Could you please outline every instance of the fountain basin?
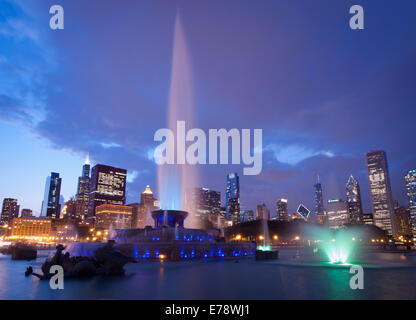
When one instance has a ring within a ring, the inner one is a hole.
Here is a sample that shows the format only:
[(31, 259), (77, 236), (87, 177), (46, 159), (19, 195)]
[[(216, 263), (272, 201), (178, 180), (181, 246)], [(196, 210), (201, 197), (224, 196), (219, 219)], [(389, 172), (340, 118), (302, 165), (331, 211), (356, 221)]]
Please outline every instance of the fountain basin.
[[(233, 242), (225, 242), (220, 236), (220, 231), (215, 229), (209, 230), (181, 228), (176, 223), (174, 228), (169, 223), (159, 227), (153, 228), (149, 226), (143, 229), (132, 229), (116, 230), (114, 239), (117, 243), (113, 246), (126, 255), (139, 260), (169, 260), (173, 261), (195, 259), (210, 259), (242, 257), (251, 257), (255, 255), (256, 245), (254, 242), (243, 241)], [(69, 249), (71, 255), (89, 256), (93, 255), (97, 247), (101, 245), (100, 243), (72, 243)], [(152, 214), (157, 222), (162, 216), (164, 222), (169, 221), (169, 214), (176, 222), (187, 215), (186, 211), (164, 210), (156, 210)]]
[[(216, 243), (202, 242), (200, 243), (175, 240), (170, 242), (148, 242), (126, 243), (117, 243), (114, 247), (127, 256), (132, 257), (138, 260), (166, 260), (175, 261), (201, 259), (221, 259), (239, 257), (251, 257), (254, 255), (255, 245), (251, 243)], [(93, 256), (96, 249), (102, 246), (102, 243), (83, 243), (77, 242), (70, 245), (68, 249), (71, 255), (88, 256)]]
[(152, 217), (154, 220), (154, 224), (156, 228), (162, 227), (165, 226), (173, 228), (177, 227), (182, 228), (183, 228), (185, 218), (188, 216), (188, 212), (179, 210), (154, 210), (156, 211), (152, 211)]

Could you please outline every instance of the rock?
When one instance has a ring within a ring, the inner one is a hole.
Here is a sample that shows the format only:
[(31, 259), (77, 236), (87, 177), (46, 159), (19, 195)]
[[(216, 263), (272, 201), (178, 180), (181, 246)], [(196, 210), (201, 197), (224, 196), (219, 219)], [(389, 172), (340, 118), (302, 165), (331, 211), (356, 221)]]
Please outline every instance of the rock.
[(78, 262), (74, 267), (73, 270), (74, 275), (80, 277), (89, 277), (95, 275), (97, 270), (93, 262), (86, 260)]
[(50, 279), (52, 275), (48, 272), (53, 265), (59, 265), (64, 268), (64, 278), (79, 277), (89, 277), (101, 274), (112, 276), (115, 275), (124, 275), (124, 265), (129, 262), (137, 262), (132, 258), (128, 257), (117, 250), (113, 247), (114, 241), (110, 241), (102, 247), (97, 249), (92, 258), (81, 256), (70, 257), (70, 253), (61, 254), (65, 247), (61, 245), (57, 246), (55, 255), (45, 260), (41, 268), (43, 275), (35, 274), (32, 267), (28, 267), (25, 274), (26, 276), (33, 275), (42, 279)]

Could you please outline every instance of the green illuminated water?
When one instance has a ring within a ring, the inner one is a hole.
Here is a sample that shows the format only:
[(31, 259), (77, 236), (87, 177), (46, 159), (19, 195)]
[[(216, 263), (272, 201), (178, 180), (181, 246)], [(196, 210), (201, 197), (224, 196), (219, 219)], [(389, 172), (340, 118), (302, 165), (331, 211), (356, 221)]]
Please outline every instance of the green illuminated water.
[(336, 231), (330, 231), (330, 230), (321, 232), (320, 239), (318, 243), (318, 248), (324, 251), (328, 259), (330, 264), (346, 264), (356, 248), (358, 243), (358, 236), (350, 231), (341, 229)]

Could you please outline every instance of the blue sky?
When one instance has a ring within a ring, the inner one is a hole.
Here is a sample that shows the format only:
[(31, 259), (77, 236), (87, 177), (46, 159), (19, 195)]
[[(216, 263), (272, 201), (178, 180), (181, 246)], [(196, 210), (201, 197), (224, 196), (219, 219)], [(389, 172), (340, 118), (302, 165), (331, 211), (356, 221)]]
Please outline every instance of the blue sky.
[[(147, 155), (156, 145), (152, 137), (156, 130), (165, 126), (172, 56), (173, 29), (176, 12), (180, 11), (192, 68), (193, 90), (196, 125), (201, 128), (263, 128), (263, 173), (256, 177), (241, 176), (241, 200), (243, 209), (254, 209), (257, 204), (266, 203), (274, 212), (276, 199), (287, 197), (291, 211), (301, 202), (312, 208), (313, 185), (319, 173), (326, 198), (344, 197), (344, 186), (351, 173), (357, 178), (361, 186), (365, 211), (371, 211), (364, 153), (381, 147), (388, 153), (394, 198), (406, 203), (403, 177), (408, 169), (416, 168), (414, 141), (416, 54), (415, 1), (358, 1), (365, 9), (365, 31), (349, 30), (349, 6), (358, 3), (344, 0), (315, 2), (274, 0), (153, 1), (100, 1), (60, 0), (65, 12), (65, 30), (53, 31), (49, 28), (49, 9), (56, 1), (0, 0), (0, 125), (1, 167), (0, 198), (16, 196), (23, 207), (39, 211), (46, 175), (53, 170), (63, 176), (62, 192), (66, 200), (75, 193), (77, 180), (85, 155), (89, 152), (93, 163), (103, 163), (125, 168), (129, 171), (128, 201), (135, 202), (148, 183), (156, 190), (156, 165)], [(226, 174), (232, 170), (242, 174), (242, 166), (200, 166), (201, 185), (221, 191), (224, 198)]]

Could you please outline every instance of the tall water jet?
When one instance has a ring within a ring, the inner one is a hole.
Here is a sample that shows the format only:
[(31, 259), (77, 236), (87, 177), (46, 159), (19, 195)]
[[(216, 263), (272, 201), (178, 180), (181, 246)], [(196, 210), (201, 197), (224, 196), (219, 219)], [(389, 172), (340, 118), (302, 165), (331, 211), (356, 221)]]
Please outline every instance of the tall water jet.
[(262, 226), (262, 230), (263, 244), (259, 246), (258, 247), (259, 250), (268, 251), (266, 250), (271, 250), (270, 243), (270, 239), (268, 225), (268, 220), (263, 218), (264, 219), (261, 219)]
[(113, 224), (110, 224), (109, 228), (108, 237), (106, 237), (110, 240), (115, 239), (113, 238), (117, 235), (116, 234)]
[[(178, 12), (175, 20), (172, 65), (168, 109), (168, 128), (177, 136), (177, 121), (185, 121), (187, 128), (194, 128), (193, 113), (192, 90), (191, 67), (182, 24), (179, 14)], [(184, 210), (189, 211), (189, 217), (186, 221), (186, 227), (198, 228), (199, 224), (193, 213), (194, 204), (190, 201), (185, 201), (185, 193), (195, 187), (198, 179), (196, 169), (194, 165), (187, 165), (185, 159), (181, 158), (180, 148), (186, 148), (171, 140), (172, 145), (168, 146), (173, 150), (175, 150), (176, 164), (169, 164), (159, 165), (158, 170), (158, 185), (161, 208), (167, 210)]]

